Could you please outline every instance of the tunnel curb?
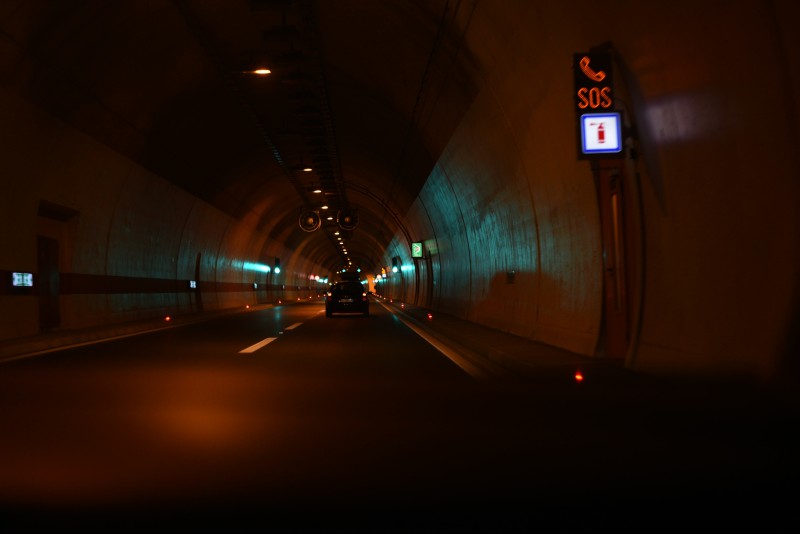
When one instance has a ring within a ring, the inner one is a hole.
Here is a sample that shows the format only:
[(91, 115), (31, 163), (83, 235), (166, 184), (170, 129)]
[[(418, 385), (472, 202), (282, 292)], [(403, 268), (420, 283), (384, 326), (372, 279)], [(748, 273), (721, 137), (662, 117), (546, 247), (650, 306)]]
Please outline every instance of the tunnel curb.
[(529, 380), (533, 378), (548, 380), (573, 380), (577, 370), (590, 371), (595, 374), (614, 375), (625, 379), (630, 373), (615, 362), (593, 358), (493, 329), (432, 310), (404, 303), (376, 299), (385, 307), (459, 354), (481, 370), (481, 378)]

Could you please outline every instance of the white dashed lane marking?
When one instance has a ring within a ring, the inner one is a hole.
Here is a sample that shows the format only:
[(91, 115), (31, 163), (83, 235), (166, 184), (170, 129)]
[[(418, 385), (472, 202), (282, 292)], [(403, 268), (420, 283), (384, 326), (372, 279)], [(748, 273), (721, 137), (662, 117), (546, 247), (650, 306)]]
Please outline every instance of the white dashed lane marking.
[(251, 353), (256, 351), (262, 348), (277, 339), (276, 337), (271, 337), (263, 340), (238, 352), (243, 353)]
[[(239, 353), (252, 353), (262, 348), (277, 339), (276, 337), (269, 337), (251, 346), (239, 351)], [(303, 324), (299, 322), (291, 325), (285, 328), (285, 331), (293, 330)], [(282, 334), (283, 330), (279, 333)]]

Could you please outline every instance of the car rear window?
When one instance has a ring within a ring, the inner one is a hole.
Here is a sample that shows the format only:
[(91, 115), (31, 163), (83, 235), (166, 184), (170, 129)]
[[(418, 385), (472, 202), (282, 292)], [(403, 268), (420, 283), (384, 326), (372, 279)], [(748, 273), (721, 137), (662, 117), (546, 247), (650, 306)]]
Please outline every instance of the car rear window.
[(360, 293), (364, 291), (362, 284), (358, 282), (346, 282), (342, 283), (338, 283), (334, 286), (333, 290), (339, 292), (356, 292)]

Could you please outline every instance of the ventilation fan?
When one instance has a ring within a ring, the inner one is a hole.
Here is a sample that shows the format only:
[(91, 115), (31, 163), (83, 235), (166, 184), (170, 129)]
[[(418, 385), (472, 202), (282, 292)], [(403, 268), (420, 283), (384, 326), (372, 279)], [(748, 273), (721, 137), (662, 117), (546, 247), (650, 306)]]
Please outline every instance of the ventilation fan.
[(337, 223), (339, 227), (345, 230), (352, 230), (357, 226), (358, 222), (358, 216), (356, 210), (340, 210), (337, 215)]
[(314, 211), (307, 211), (302, 213), (299, 219), (299, 225), (301, 229), (307, 232), (312, 232), (318, 229), (321, 225), (322, 220), (318, 213)]

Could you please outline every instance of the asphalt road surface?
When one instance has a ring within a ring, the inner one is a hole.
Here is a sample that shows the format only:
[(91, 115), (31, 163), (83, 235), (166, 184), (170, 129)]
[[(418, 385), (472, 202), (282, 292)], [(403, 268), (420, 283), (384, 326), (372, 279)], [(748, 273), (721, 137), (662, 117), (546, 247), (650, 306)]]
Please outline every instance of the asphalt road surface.
[(713, 523), (777, 520), (796, 505), (797, 449), (784, 413), (764, 412), (757, 400), (722, 397), (698, 410), (691, 391), (677, 398), (649, 388), (592, 390), (578, 385), (476, 380), (407, 327), (386, 308), (373, 303), (371, 316), (344, 315), (325, 318), (322, 303), (314, 302), (257, 310), (190, 325), (0, 364), (0, 525), (81, 524), (88, 521), (120, 528), (164, 527), (173, 521), (191, 530), (220, 524), (235, 530), (272, 530), (465, 531), (528, 531), (553, 522), (563, 531), (574, 525), (634, 525), (646, 531), (702, 514)]

